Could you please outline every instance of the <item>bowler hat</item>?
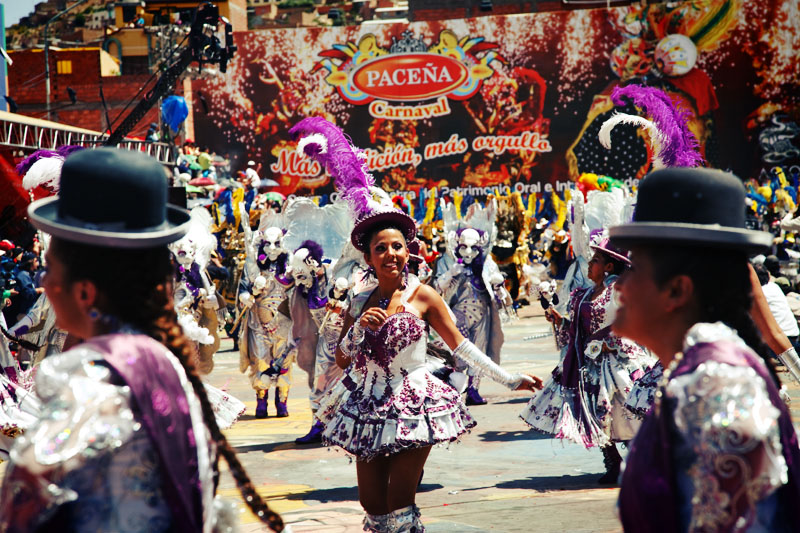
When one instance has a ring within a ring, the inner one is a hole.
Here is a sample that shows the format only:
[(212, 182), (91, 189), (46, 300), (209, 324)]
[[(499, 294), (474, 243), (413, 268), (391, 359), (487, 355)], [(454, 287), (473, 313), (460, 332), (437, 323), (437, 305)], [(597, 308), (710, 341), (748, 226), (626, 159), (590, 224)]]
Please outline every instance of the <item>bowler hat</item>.
[(646, 176), (641, 182), (632, 222), (608, 229), (612, 244), (625, 248), (639, 244), (665, 244), (688, 245), (741, 250), (754, 253), (765, 250), (771, 245), (772, 237), (770, 233), (745, 229), (745, 190), (740, 180), (732, 174), (718, 170), (703, 168), (672, 167), (655, 171)]
[(113, 148), (100, 148), (93, 150), (82, 150), (67, 157), (61, 171), (59, 195), (34, 202), (27, 208), (31, 223), (40, 230), (62, 239), (100, 246), (131, 248), (144, 248), (162, 245), (179, 239), (186, 233), (190, 216), (186, 210), (167, 204), (167, 186), (164, 168), (156, 160), (141, 153)]

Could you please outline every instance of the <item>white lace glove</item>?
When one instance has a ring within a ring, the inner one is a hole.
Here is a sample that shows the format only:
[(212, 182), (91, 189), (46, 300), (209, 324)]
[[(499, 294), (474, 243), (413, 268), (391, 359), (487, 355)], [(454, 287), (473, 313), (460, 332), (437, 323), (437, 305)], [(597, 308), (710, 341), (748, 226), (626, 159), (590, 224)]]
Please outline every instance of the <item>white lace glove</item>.
[(204, 308), (216, 310), (219, 309), (219, 304), (217, 300), (216, 294), (213, 293), (209, 295), (209, 293), (204, 289), (200, 290), (201, 303)]
[(267, 281), (264, 276), (258, 275), (255, 279), (253, 283), (252, 291), (253, 295), (257, 295), (261, 294), (264, 289), (265, 289), (267, 285)]
[(787, 369), (791, 376), (800, 384), (800, 359), (794, 347), (793, 347), (778, 355), (778, 357), (781, 362)]
[(439, 293), (445, 293), (453, 282), (455, 278), (459, 275), (464, 271), (464, 266), (460, 263), (454, 263), (448, 271), (442, 274), (438, 280), (437, 284), (439, 288)]
[(500, 366), (495, 363), (485, 354), (480, 350), (468, 339), (464, 339), (453, 352), (454, 355), (471, 366), (477, 369), (495, 381), (504, 385), (513, 390), (517, 389), (523, 382), (535, 383), (530, 377), (517, 373), (511, 374)]

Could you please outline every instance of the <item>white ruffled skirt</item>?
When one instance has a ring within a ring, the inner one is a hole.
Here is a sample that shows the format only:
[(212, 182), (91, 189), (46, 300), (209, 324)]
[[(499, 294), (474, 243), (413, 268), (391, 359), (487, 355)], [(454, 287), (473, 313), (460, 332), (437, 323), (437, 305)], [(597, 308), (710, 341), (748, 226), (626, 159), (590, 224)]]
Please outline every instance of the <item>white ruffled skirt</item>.
[(360, 460), (367, 461), (379, 456), (389, 455), (404, 450), (455, 441), (476, 424), (463, 403), (457, 391), (434, 376), (424, 367), (420, 367), (392, 380), (372, 373), (364, 374), (354, 371), (345, 374), (325, 395), (321, 400), (317, 416), (325, 426), (322, 436), (324, 444), (340, 447)]
[(211, 405), (219, 428), (224, 430), (230, 428), (246, 410), (245, 404), (230, 394), (207, 383), (204, 384), (209, 401)]

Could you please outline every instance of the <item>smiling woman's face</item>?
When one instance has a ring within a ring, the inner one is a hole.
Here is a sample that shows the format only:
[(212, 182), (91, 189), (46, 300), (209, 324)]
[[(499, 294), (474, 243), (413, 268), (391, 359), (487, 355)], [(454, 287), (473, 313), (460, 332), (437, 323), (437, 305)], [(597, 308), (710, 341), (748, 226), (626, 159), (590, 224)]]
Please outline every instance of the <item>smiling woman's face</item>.
[(395, 277), (401, 274), (408, 261), (409, 254), (403, 234), (398, 230), (394, 228), (388, 228), (378, 232), (371, 238), (369, 246), (369, 253), (365, 255), (366, 262), (375, 269), (376, 274), (379, 278), (384, 277)]

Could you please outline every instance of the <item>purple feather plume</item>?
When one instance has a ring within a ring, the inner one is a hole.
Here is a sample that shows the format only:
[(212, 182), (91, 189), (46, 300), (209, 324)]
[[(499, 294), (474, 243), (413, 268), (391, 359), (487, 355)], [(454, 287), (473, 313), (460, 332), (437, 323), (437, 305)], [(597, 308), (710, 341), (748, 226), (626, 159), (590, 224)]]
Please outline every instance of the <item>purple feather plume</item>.
[(695, 167), (703, 164), (703, 159), (698, 150), (699, 144), (695, 136), (688, 128), (688, 121), (690, 117), (690, 112), (677, 106), (667, 94), (661, 89), (633, 84), (623, 87), (619, 86), (614, 89), (611, 96), (615, 105), (624, 105), (626, 96), (635, 105), (642, 109), (650, 117), (662, 134), (663, 141), (659, 157), (667, 167)]
[(57, 148), (58, 154), (63, 157), (66, 158), (73, 153), (82, 150), (86, 148), (79, 145), (64, 145)]
[(312, 240), (304, 240), (300, 245), (295, 252), (300, 249), (304, 248), (308, 249), (309, 253), (309, 257), (314, 259), (317, 263), (321, 263), (324, 254), (322, 246), (316, 242)]
[(352, 146), (349, 139), (339, 127), (320, 117), (309, 117), (301, 121), (290, 129), (289, 133), (294, 141), (310, 135), (317, 134), (327, 139), (327, 146), (311, 141), (302, 148), (304, 152), (324, 166), (334, 178), (335, 187), (348, 202), (357, 217), (372, 211), (369, 204), (372, 199), (369, 188), (375, 184), (374, 179), (368, 170), (359, 150)]
[(55, 151), (41, 149), (36, 151), (21, 161), (16, 167), (17, 174), (20, 176), (24, 176), (28, 171), (32, 165), (41, 159), (56, 157), (64, 157)]

